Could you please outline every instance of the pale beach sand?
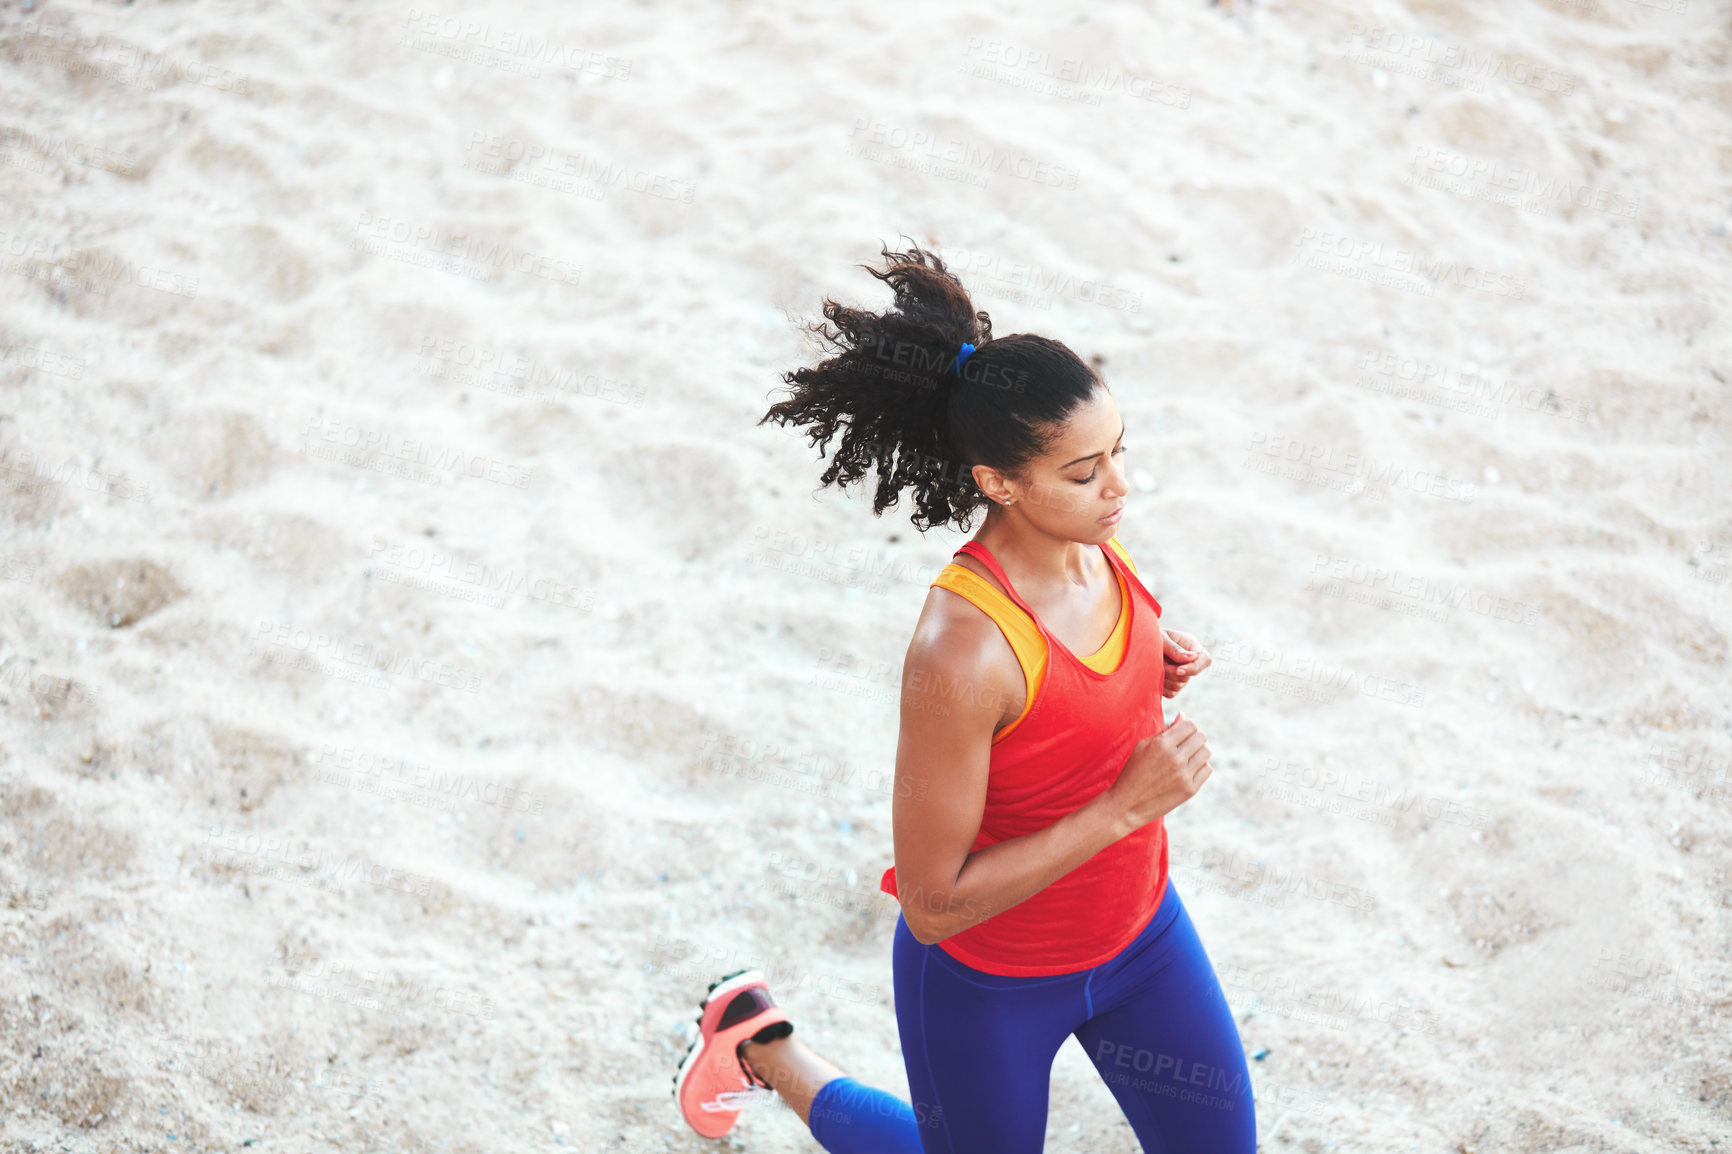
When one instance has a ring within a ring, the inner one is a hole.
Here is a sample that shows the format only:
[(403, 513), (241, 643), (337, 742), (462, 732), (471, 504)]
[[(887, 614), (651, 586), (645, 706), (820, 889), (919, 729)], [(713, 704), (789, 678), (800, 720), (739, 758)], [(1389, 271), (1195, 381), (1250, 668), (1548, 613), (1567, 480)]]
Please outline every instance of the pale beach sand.
[[(1097, 358), (1124, 415), (1137, 489), (1119, 532), (1172, 625), (1203, 637), (1216, 663), (1174, 702), (1211, 732), (1214, 780), (1170, 819), (1174, 871), (1251, 1051), (1264, 1150), (1722, 1152), (1732, 1145), (1732, 674), (1732, 339), (1732, 91), (1726, 6), (1706, 0), (1232, 4), (1141, 5), (476, 6), (59, 3), (0, 9), (0, 894), (0, 1148), (10, 1151), (815, 1151), (787, 1110), (753, 1110), (719, 1146), (689, 1133), (668, 1092), (705, 985), (741, 965), (763, 966), (804, 1038), (864, 1081), (906, 1092), (890, 993), (890, 798), (900, 661), (931, 578), (967, 535), (912, 531), (904, 508), (873, 519), (867, 492), (817, 491), (819, 464), (801, 436), (757, 425), (824, 294), (881, 305), (888, 296), (857, 267), (904, 233), (950, 257), (999, 333), (1042, 332)], [(1135, 1143), (1107, 1090), (1073, 1042), (1055, 1064), (1048, 1151), (1129, 1152)]]

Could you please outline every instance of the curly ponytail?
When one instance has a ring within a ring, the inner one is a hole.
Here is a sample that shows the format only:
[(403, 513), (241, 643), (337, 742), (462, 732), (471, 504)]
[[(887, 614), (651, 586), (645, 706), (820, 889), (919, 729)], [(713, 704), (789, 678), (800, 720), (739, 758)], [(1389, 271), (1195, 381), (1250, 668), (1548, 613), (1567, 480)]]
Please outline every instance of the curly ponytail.
[[(1012, 476), (1045, 451), (1055, 429), (1103, 383), (1093, 370), (1061, 342), (1029, 334), (993, 339), (988, 314), (975, 311), (966, 290), (937, 255), (912, 244), (905, 253), (883, 248), (884, 268), (861, 267), (893, 289), (891, 309), (878, 314), (825, 299), (822, 312), (828, 323), (808, 326), (834, 353), (817, 365), (782, 374), (792, 396), (773, 405), (757, 424), (809, 425), (808, 443), (823, 450), (841, 428), (841, 442), (819, 483), (850, 485), (875, 469), (874, 516), (897, 504), (903, 489), (912, 489), (913, 525), (922, 532), (947, 523), (966, 531), (975, 511), (991, 504), (972, 479), (972, 466), (982, 463)], [(957, 374), (951, 370), (964, 341), (977, 346)]]

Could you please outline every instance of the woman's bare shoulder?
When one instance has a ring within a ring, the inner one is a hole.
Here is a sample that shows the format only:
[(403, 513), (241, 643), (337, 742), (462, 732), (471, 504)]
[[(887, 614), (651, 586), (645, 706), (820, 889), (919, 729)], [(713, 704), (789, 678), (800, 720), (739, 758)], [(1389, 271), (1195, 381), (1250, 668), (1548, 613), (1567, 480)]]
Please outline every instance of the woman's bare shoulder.
[(997, 623), (984, 610), (965, 597), (938, 585), (930, 588), (905, 656), (905, 670), (921, 670), (948, 679), (962, 678), (991, 684), (1002, 682), (1008, 690), (1022, 685), (1022, 670), (1015, 653)]
[(917, 651), (935, 657), (943, 653), (964, 653), (980, 647), (983, 641), (1002, 634), (995, 622), (982, 608), (966, 597), (949, 589), (935, 585), (929, 589), (910, 642), (910, 653)]

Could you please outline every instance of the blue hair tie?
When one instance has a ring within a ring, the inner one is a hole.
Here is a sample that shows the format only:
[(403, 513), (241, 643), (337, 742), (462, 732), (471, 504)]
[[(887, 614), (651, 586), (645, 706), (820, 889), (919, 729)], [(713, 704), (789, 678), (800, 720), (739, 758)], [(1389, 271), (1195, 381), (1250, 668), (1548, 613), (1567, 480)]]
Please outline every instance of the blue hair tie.
[(951, 367), (950, 373), (960, 375), (963, 366), (967, 359), (975, 350), (976, 346), (970, 343), (964, 342)]

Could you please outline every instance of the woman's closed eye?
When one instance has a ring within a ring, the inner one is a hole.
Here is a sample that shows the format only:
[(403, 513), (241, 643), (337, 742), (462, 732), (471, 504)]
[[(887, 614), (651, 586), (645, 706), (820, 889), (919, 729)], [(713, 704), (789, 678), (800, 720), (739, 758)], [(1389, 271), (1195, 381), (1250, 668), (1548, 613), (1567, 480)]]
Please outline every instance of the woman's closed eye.
[[(1091, 472), (1087, 478), (1079, 479), (1074, 479), (1074, 483), (1081, 484), (1087, 484), (1092, 482), (1098, 473), (1098, 469)], [(1114, 455), (1122, 454), (1125, 450), (1127, 446), (1121, 445), (1113, 451)]]

